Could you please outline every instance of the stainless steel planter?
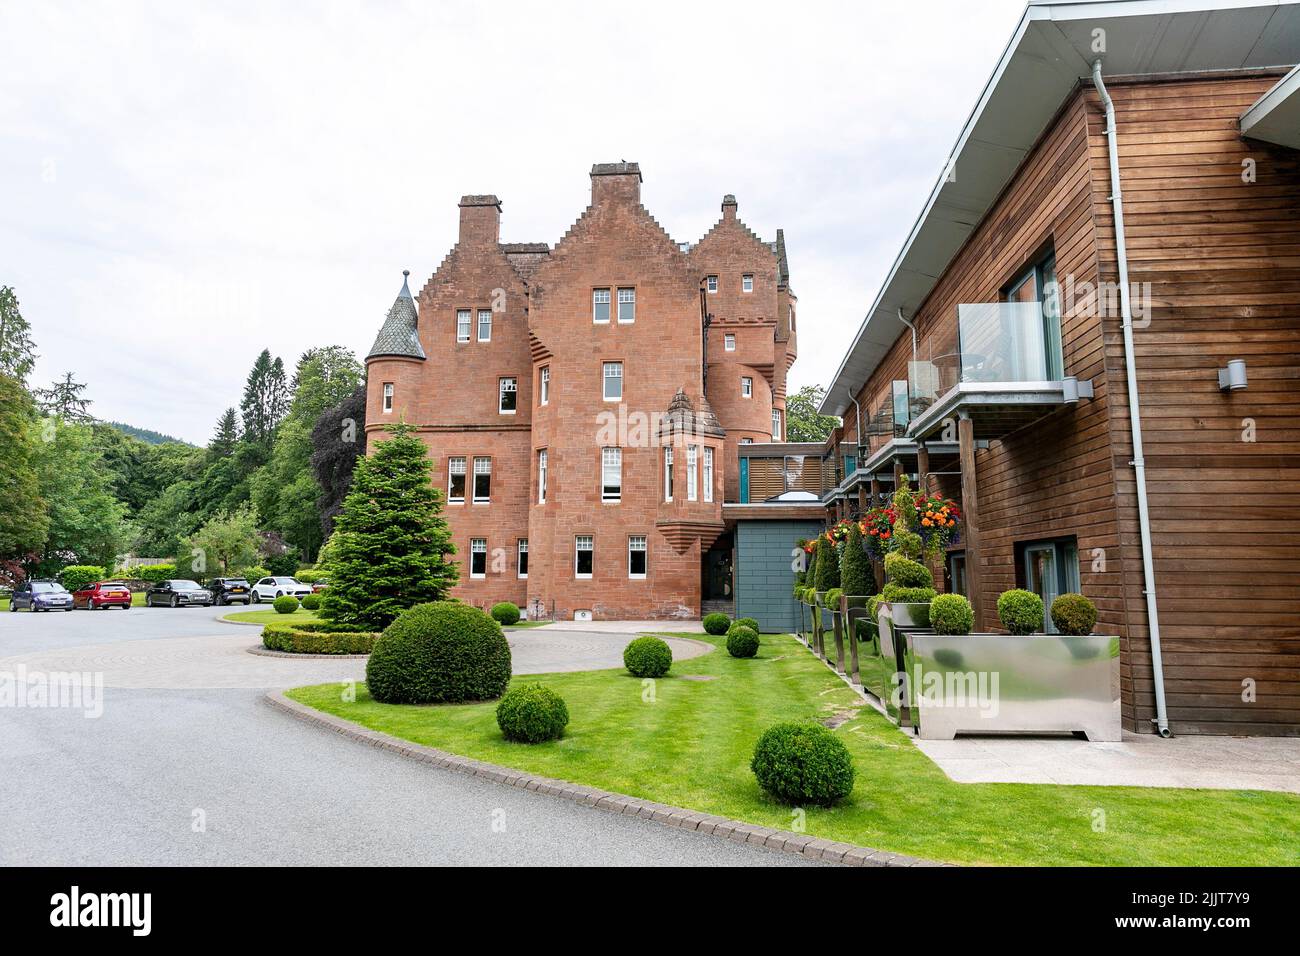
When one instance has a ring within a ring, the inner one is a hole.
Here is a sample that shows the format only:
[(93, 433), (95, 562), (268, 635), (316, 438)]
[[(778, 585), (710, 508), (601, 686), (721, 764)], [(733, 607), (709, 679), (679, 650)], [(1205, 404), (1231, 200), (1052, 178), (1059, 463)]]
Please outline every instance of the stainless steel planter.
[(862, 687), (878, 699), (888, 717), (901, 726), (911, 726), (910, 703), (904, 691), (906, 667), (904, 635), (910, 629), (923, 629), (929, 625), (929, 604), (880, 603), (877, 609), (877, 621), (869, 642), (863, 642), (860, 662)]
[(956, 636), (904, 632), (908, 711), (920, 737), (931, 739), (952, 739), (956, 734), (1082, 732), (1093, 741), (1117, 741), (1121, 739), (1119, 688), (1119, 638), (1099, 635), (1082, 636), (977, 634)]

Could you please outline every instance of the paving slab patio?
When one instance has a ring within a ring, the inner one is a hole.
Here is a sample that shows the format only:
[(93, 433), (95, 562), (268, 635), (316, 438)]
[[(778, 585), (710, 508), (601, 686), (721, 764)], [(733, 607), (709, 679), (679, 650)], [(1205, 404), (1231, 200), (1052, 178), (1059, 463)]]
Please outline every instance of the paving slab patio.
[(960, 737), (954, 740), (910, 739), (954, 781), (960, 783), (1015, 783), (1267, 790), (1300, 793), (1300, 738), (1260, 737), (1181, 736), (1168, 739), (1125, 732), (1121, 742), (1095, 742), (1068, 737)]

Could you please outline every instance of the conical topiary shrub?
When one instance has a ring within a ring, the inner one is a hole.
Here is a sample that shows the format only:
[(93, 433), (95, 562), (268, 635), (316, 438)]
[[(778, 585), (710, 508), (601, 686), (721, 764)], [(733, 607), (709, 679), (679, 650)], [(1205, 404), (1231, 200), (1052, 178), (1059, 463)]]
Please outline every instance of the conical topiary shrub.
[(817, 591), (823, 592), (840, 586), (840, 572), (838, 555), (834, 545), (824, 536), (818, 539), (817, 550), (817, 560), (815, 580), (815, 587)]
[(850, 530), (846, 543), (841, 571), (841, 587), (845, 595), (854, 596), (867, 596), (875, 593), (875, 583), (871, 563), (863, 547), (861, 531), (855, 521)]

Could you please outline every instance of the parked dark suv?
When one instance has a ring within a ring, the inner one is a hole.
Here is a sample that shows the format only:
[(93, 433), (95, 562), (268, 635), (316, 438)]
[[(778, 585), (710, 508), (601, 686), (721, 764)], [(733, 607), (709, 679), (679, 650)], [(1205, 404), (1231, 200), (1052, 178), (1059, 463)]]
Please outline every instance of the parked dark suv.
[(67, 611), (73, 610), (73, 597), (59, 582), (37, 580), (24, 582), (13, 591), (10, 600), (9, 611), (16, 611), (23, 607), (36, 611), (62, 610)]
[(208, 582), (207, 589), (212, 593), (213, 603), (219, 606), (237, 603), (249, 604), (251, 599), (251, 588), (248, 581), (242, 578), (214, 578)]
[(175, 579), (160, 582), (152, 586), (145, 593), (144, 604), (147, 608), (162, 605), (173, 607), (200, 605), (207, 606), (212, 605), (212, 594), (192, 580)]

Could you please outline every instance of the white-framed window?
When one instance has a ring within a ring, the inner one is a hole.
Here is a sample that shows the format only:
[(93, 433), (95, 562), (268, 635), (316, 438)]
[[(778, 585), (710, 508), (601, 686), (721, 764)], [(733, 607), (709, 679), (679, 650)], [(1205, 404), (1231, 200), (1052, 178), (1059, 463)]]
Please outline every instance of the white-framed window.
[(603, 366), (603, 398), (607, 401), (620, 401), (623, 396), (623, 364), (619, 362), (605, 362)]
[(610, 320), (611, 298), (611, 290), (607, 288), (598, 288), (593, 291), (593, 322), (599, 324), (607, 324)]
[(781, 426), (782, 418), (780, 409), (773, 408), (772, 413), (772, 437), (774, 441), (781, 441)]
[(708, 293), (713, 294), (718, 291), (718, 275), (710, 275), (706, 277), (706, 288)]
[(538, 453), (538, 504), (545, 504), (547, 497), (548, 463), (548, 453), (547, 449), (541, 449)]
[(474, 457), (474, 472), (473, 501), (477, 503), (486, 503), (490, 501), (491, 472), (492, 461), (490, 457)]
[(528, 539), (517, 539), (517, 577), (525, 580), (528, 576)]
[(724, 336), (724, 350), (728, 352), (734, 352), (736, 349), (736, 336), (732, 333), (726, 333)]
[(576, 535), (575, 540), (575, 577), (581, 579), (590, 579), (593, 573), (594, 559), (594, 537), (590, 535)]
[(791, 331), (795, 331), (795, 311), (793, 305), (788, 308), (789, 327)]
[(741, 444), (753, 444), (753, 438), (745, 437), (741, 439)]
[(471, 311), (468, 309), (461, 309), (456, 312), (457, 324), (457, 343), (468, 343), (471, 339)]
[(742, 376), (741, 381), (741, 395), (745, 398), (750, 398), (753, 394), (753, 381), (752, 377)]
[(491, 339), (492, 323), (492, 313), (490, 309), (480, 309), (478, 312), (478, 333), (477, 337), (479, 342), (489, 342)]
[(622, 449), (617, 447), (606, 447), (601, 450), (602, 472), (602, 502), (617, 502), (621, 500), (622, 454)]
[(394, 388), (394, 383), (385, 382), (382, 388), (382, 409), (385, 414), (390, 414), (393, 410)]
[(517, 377), (502, 377), (499, 381), (499, 414), (515, 414), (517, 407)]
[(703, 489), (705, 502), (714, 502), (714, 449), (706, 445), (703, 450), (704, 457), (703, 464)]
[(624, 324), (634, 323), (635, 319), (636, 293), (634, 288), (618, 288), (618, 322)]
[(463, 457), (449, 457), (448, 462), (449, 481), (448, 486), (448, 503), (464, 503), (466, 486), (466, 471), (467, 459)]
[(698, 479), (698, 446), (690, 445), (687, 449), (687, 501), (695, 501), (698, 497), (697, 491)]
[(754, 278), (752, 274), (746, 274), (742, 276), (742, 292), (747, 293), (753, 293), (753, 280)]
[(670, 447), (665, 447), (664, 452), (664, 477), (665, 501), (669, 502), (673, 501), (674, 488), (673, 483), (673, 449)]
[(539, 377), (540, 381), (539, 390), (539, 402), (543, 407), (549, 403), (550, 379), (550, 370), (549, 366), (544, 366), (540, 368)]
[(628, 575), (630, 579), (645, 579), (647, 572), (647, 558), (648, 552), (646, 535), (630, 535), (628, 539)]
[(470, 543), (470, 578), (482, 578), (486, 577), (487, 557), (487, 542), (485, 538), (471, 538)]

